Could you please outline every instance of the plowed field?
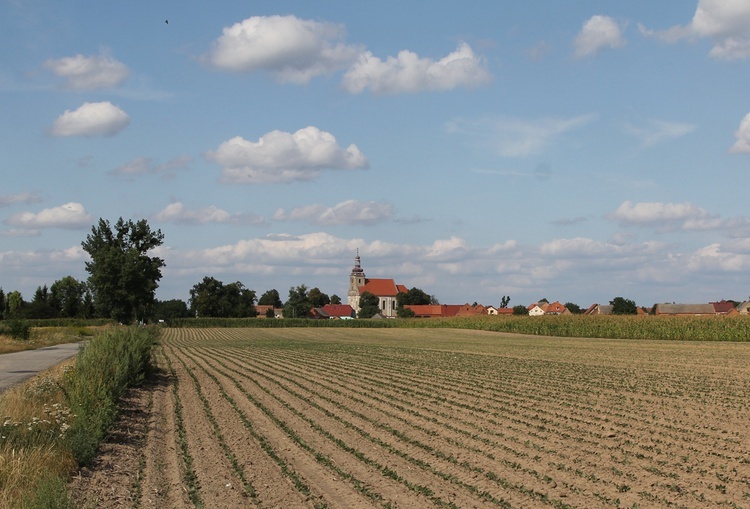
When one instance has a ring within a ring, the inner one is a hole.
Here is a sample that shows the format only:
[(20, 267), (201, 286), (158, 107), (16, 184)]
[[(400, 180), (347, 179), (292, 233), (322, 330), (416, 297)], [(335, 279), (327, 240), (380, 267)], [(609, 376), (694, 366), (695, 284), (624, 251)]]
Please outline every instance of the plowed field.
[(750, 507), (750, 344), (628, 341), (521, 337), (475, 330), (333, 329), (167, 329), (156, 355), (165, 381), (152, 392), (137, 474), (132, 476), (136, 494), (127, 504), (143, 507), (367, 508), (372, 507), (577, 507)]

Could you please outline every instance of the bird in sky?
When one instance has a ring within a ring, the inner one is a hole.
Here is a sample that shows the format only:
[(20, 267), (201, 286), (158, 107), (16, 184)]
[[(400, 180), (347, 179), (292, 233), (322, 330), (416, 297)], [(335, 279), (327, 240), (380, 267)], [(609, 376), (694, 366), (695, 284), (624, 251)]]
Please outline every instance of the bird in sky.
[(166, 21), (165, 19), (165, 24), (169, 24), (168, 18)]

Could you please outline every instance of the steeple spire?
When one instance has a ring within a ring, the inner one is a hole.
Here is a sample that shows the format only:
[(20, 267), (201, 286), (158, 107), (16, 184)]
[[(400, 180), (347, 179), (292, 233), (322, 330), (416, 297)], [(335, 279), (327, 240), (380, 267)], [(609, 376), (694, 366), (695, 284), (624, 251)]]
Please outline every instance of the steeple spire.
[(352, 268), (351, 276), (359, 276), (364, 277), (364, 272), (360, 265), (361, 261), (359, 254), (358, 247), (357, 249), (355, 259), (355, 264), (353, 270)]

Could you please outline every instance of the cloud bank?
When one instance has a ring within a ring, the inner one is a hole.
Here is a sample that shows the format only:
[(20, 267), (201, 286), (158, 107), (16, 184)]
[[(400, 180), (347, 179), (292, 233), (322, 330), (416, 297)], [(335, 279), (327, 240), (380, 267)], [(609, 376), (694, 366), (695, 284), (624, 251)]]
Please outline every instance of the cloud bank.
[(129, 125), (131, 119), (123, 110), (107, 101), (94, 103), (87, 102), (74, 111), (66, 110), (52, 125), (50, 132), (53, 136), (63, 137), (78, 136), (86, 137), (103, 136), (113, 136)]
[(122, 63), (110, 57), (102, 55), (86, 57), (78, 53), (76, 56), (49, 60), (44, 63), (44, 67), (48, 68), (56, 75), (66, 80), (65, 87), (75, 90), (95, 90), (117, 86), (125, 81), (130, 73), (129, 69)]
[(313, 126), (309, 126), (292, 133), (275, 130), (264, 135), (256, 142), (249, 141), (237, 136), (223, 143), (214, 151), (206, 153), (206, 157), (223, 167), (221, 181), (225, 183), (277, 183), (297, 181), (308, 181), (317, 178), (323, 170), (351, 170), (368, 168), (368, 162), (356, 145), (352, 144), (345, 148), (339, 146), (334, 136)]
[(420, 57), (415, 53), (405, 50), (398, 53), (397, 57), (389, 57), (384, 61), (374, 56), (369, 51), (362, 54), (357, 61), (345, 74), (342, 81), (344, 89), (356, 95), (369, 88), (374, 94), (391, 94), (417, 92), (429, 90), (443, 91), (463, 86), (476, 86), (488, 83), (491, 79), (491, 74), (486, 70), (483, 60), (476, 55), (468, 44), (462, 43), (456, 50), (438, 61)]

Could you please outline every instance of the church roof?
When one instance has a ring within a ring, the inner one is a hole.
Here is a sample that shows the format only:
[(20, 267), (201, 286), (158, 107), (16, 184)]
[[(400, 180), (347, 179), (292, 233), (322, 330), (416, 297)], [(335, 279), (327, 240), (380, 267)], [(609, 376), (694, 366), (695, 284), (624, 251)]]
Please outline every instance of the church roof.
[(376, 296), (383, 297), (389, 296), (394, 297), (400, 292), (406, 293), (409, 290), (403, 285), (396, 285), (393, 279), (367, 278), (365, 280), (365, 284), (358, 287), (360, 295), (364, 292), (370, 292)]

